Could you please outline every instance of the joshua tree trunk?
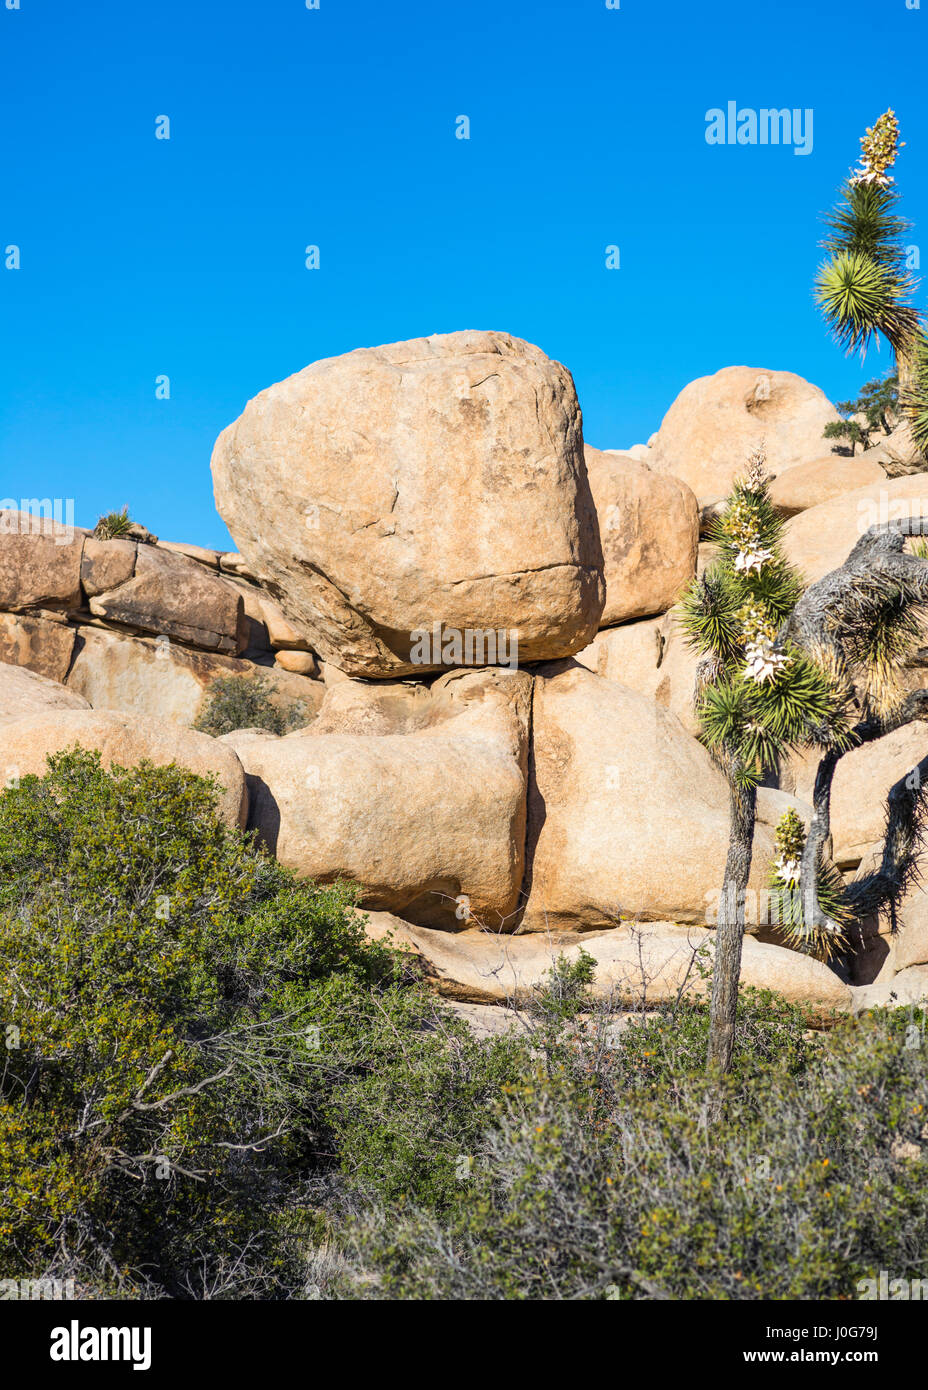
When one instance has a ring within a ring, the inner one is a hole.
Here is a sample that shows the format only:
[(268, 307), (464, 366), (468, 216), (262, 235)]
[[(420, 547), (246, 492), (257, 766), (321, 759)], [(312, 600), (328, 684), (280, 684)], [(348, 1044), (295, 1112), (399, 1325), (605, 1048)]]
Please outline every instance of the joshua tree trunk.
[[(860, 594), (867, 596), (875, 583), (896, 584), (914, 606), (928, 603), (928, 563), (903, 551), (905, 535), (924, 536), (928, 531), (928, 517), (915, 516), (873, 526), (857, 542), (844, 564), (810, 587), (801, 598), (787, 624), (787, 636), (812, 654), (831, 652), (840, 659), (842, 615), (852, 610)], [(865, 902), (871, 911), (896, 899), (910, 878), (916, 855), (915, 846), (920, 837), (921, 795), (912, 795), (904, 780), (889, 802), (887, 849), (882, 870), (851, 890), (851, 896), (860, 910)], [(835, 927), (818, 903), (818, 873), (830, 828), (830, 798), (834, 774), (844, 750), (830, 749), (823, 754), (816, 773), (812, 818), (801, 865), (800, 892), (806, 929)], [(882, 720), (871, 716), (862, 720), (853, 730), (852, 748), (874, 740), (896, 728), (928, 714), (928, 691), (918, 690), (911, 693), (891, 718)]]
[(917, 341), (910, 345), (900, 346), (896, 349), (896, 363), (898, 379), (898, 388), (900, 393), (915, 386), (919, 375), (919, 359)]
[(743, 938), (745, 927), (745, 898), (751, 866), (756, 805), (756, 788), (742, 786), (732, 777), (730, 781), (730, 835), (722, 897), (716, 927), (707, 1064), (710, 1068), (724, 1073), (730, 1069), (734, 1039)]

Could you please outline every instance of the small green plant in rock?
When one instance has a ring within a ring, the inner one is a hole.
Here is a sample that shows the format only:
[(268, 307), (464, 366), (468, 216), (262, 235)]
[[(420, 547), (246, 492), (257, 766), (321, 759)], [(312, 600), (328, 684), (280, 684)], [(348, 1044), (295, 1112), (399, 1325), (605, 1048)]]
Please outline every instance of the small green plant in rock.
[(198, 730), (217, 737), (242, 728), (261, 728), (280, 736), (309, 723), (308, 711), (301, 700), (285, 704), (275, 703), (273, 687), (263, 676), (255, 675), (218, 678), (212, 683), (194, 727)]
[(106, 540), (127, 537), (131, 532), (134, 524), (128, 512), (128, 504), (126, 504), (121, 511), (114, 511), (100, 516), (95, 526), (93, 533), (94, 538), (100, 540)]

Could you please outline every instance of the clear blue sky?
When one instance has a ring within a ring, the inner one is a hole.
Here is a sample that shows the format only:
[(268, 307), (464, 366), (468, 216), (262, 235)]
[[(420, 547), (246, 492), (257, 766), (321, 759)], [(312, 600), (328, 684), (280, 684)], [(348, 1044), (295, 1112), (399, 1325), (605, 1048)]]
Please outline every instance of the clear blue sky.
[[(74, 497), (79, 525), (122, 503), (163, 538), (230, 545), (213, 503), (208, 460), (215, 437), (257, 391), (317, 359), (367, 345), (469, 327), (502, 329), (534, 342), (574, 372), (589, 442), (604, 448), (646, 440), (679, 390), (693, 378), (733, 363), (795, 370), (840, 399), (890, 363), (885, 351), (862, 366), (829, 343), (810, 298), (822, 212), (857, 153), (859, 134), (892, 104), (908, 145), (896, 170), (928, 265), (928, 1), (911, 11), (904, 0), (704, 0), (622, 0), (618, 11), (597, 0), (329, 0), (310, 12), (302, 0), (18, 0), (0, 0), (0, 247), (21, 246), (21, 270), (0, 269), (0, 496)], [(813, 108), (813, 149), (707, 145), (705, 112), (732, 99), (743, 107)], [(321, 269), (304, 269), (304, 246), (320, 245)], [(621, 270), (605, 270), (606, 245), (620, 246)], [(171, 117), (171, 140), (154, 139), (158, 115)], [(171, 400), (155, 399), (157, 375), (170, 376)], [(471, 140), (455, 139), (455, 118), (470, 117)]]

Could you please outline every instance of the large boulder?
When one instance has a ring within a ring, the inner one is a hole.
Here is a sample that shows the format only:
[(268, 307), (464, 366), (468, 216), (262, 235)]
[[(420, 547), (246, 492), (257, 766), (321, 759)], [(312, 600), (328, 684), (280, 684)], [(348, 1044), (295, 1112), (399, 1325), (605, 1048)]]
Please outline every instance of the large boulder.
[(284, 706), (301, 701), (310, 719), (316, 713), (323, 699), (323, 684), (272, 666), (255, 666), (249, 661), (196, 650), (165, 640), (130, 636), (85, 624), (71, 634), (75, 652), (66, 676), (68, 688), (85, 698), (95, 709), (108, 708), (138, 715), (172, 719), (188, 726), (196, 722), (212, 683), (218, 678), (262, 676), (273, 689), (273, 702)]
[(365, 349), (320, 361), (258, 395), (218, 438), (212, 461), (216, 502), (246, 562), (316, 652), (351, 675), (382, 678), (443, 668), (441, 652), (416, 650), (417, 634), (438, 624), (454, 633), (516, 632), (521, 663), (572, 653), (586, 645), (597, 628), (604, 601), (601, 549), (583, 456), (580, 412), (570, 373), (532, 345), (502, 333), (468, 331)]
[(776, 475), (793, 466), (821, 457), (829, 451), (823, 437), (824, 426), (840, 418), (822, 391), (791, 372), (733, 366), (693, 381), (681, 391), (664, 417), (649, 457), (650, 467), (682, 478), (694, 491), (702, 507), (728, 494), (734, 479), (745, 472), (749, 454), (763, 444), (766, 451), (768, 470)]
[(371, 686), (348, 680), (329, 685), (319, 718), (305, 730), (279, 738), (256, 731), (239, 731), (222, 739), (238, 752), (248, 775), (252, 806), (250, 823), (279, 860), (302, 876), (329, 882), (341, 877), (360, 883), (365, 907), (394, 912), (426, 925), (460, 929), (470, 914), (484, 925), (511, 930), (523, 876), (527, 755), (532, 679), (527, 672), (487, 671), (448, 673), (430, 686), (402, 682)]
[[(707, 996), (707, 975), (696, 966), (711, 967), (715, 933), (704, 929), (663, 922), (641, 923), (593, 933), (557, 932), (511, 936), (473, 929), (454, 934), (411, 925), (386, 913), (372, 913), (366, 927), (369, 936), (415, 954), (421, 961), (425, 977), (438, 993), (452, 999), (478, 1003), (523, 1002), (544, 985), (559, 956), (576, 961), (582, 952), (594, 959), (593, 996), (619, 1006), (650, 1007), (675, 999), (682, 993), (693, 999)], [(741, 985), (773, 990), (790, 1002), (807, 1007), (822, 1021), (852, 1008), (852, 991), (829, 967), (801, 953), (745, 937), (742, 954)]]
[(88, 541), (84, 565), (84, 585), (91, 613), (100, 618), (142, 631), (160, 634), (206, 650), (232, 654), (240, 654), (247, 645), (247, 631), (242, 597), (232, 584), (184, 554), (145, 544), (134, 546), (122, 541)]
[(57, 523), (51, 519), (20, 511), (4, 510), (0, 512), (0, 609), (11, 611), (38, 608), (67, 610), (79, 606), (81, 560), (85, 535), (83, 531)]
[(646, 464), (616, 452), (603, 452), (585, 444), (584, 451), (591, 490), (598, 515), (605, 569), (606, 601), (600, 623), (603, 628), (632, 619), (663, 613), (673, 604), (696, 571), (700, 511), (693, 493), (680, 479), (652, 471)]
[(141, 719), (111, 711), (56, 708), (0, 723), (0, 767), (4, 780), (31, 774), (44, 775), (48, 754), (76, 747), (99, 751), (105, 766), (133, 767), (145, 760), (159, 766), (175, 763), (203, 776), (214, 775), (222, 788), (220, 811), (227, 824), (244, 826), (247, 816), (247, 793), (244, 772), (234, 750), (207, 735), (183, 728), (170, 720)]
[[(714, 921), (728, 848), (728, 791), (724, 778), (707, 753), (674, 716), (646, 696), (595, 675), (571, 661), (538, 672), (533, 707), (533, 777), (530, 782), (527, 883), (529, 894), (522, 927), (530, 931), (613, 926), (620, 917), (700, 923)], [(756, 895), (748, 905), (749, 915), (758, 911), (772, 853), (772, 830), (761, 822), (755, 832), (751, 885)]]
[(0, 667), (0, 721), (4, 722), (30, 714), (52, 709), (90, 709), (88, 702), (59, 683), (22, 667), (2, 663)]
[(789, 560), (798, 567), (807, 581), (813, 583), (844, 563), (856, 542), (870, 526), (896, 519), (928, 515), (928, 477), (923, 472), (872, 482), (802, 511), (787, 523), (784, 534), (784, 548)]

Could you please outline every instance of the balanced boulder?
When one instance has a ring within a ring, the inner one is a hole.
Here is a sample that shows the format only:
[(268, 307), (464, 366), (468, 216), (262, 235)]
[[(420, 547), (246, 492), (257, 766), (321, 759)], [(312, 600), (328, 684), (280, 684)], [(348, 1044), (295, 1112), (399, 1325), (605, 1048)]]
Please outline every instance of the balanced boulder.
[(468, 664), (421, 645), (421, 632), (514, 634), (520, 663), (569, 654), (586, 645), (597, 628), (604, 603), (603, 562), (584, 460), (579, 406), (569, 371), (526, 342), (501, 333), (471, 331), (411, 340), (322, 360), (259, 394), (217, 440), (212, 462), (216, 502), (247, 564), (313, 649), (351, 675), (381, 678)]

